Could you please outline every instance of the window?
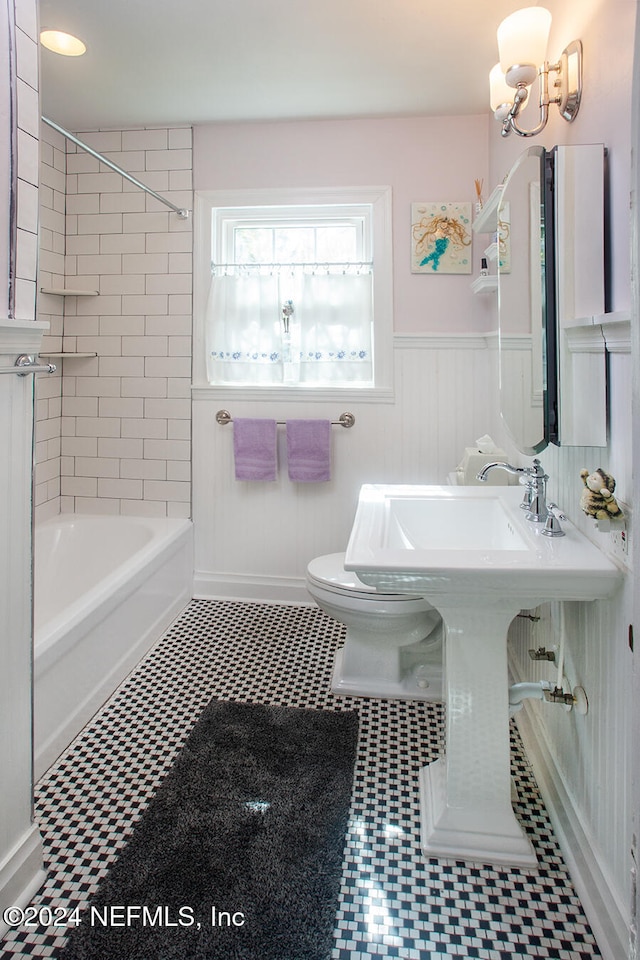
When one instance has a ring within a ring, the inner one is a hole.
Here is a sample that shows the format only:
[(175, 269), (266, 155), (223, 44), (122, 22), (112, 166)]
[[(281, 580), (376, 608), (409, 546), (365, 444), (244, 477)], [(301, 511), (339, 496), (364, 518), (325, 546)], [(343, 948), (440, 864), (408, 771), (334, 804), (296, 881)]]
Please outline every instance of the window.
[(222, 203), (226, 195), (206, 194), (198, 206), (204, 222), (199, 232), (208, 255), (201, 279), (202, 342), (206, 383), (254, 387), (368, 389), (382, 386), (386, 380), (385, 349), (391, 322), (389, 245), (385, 233), (389, 225), (387, 190), (343, 197), (314, 195), (311, 202), (277, 202), (273, 193), (260, 198), (272, 202), (246, 202)]

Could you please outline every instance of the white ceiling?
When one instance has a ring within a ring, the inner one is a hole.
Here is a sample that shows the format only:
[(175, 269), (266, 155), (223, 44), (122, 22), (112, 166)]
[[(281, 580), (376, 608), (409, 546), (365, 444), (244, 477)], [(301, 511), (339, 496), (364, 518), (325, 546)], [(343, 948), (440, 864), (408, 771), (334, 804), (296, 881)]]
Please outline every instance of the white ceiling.
[(41, 49), (42, 114), (70, 130), (240, 120), (471, 114), (488, 111), (488, 72), (497, 59), (496, 27), (507, 14), (528, 3), (524, 0), (40, 0), (40, 29), (58, 29), (78, 35), (87, 44), (87, 53), (81, 58), (65, 58)]

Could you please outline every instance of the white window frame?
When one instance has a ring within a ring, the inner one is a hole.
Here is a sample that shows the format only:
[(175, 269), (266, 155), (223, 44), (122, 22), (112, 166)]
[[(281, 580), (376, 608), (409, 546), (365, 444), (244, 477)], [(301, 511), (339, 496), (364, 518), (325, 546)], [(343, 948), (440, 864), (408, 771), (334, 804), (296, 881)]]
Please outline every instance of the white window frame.
[[(277, 226), (294, 227), (301, 222), (305, 224), (312, 220), (315, 226), (325, 219), (332, 224), (338, 221), (354, 226), (359, 234), (358, 238), (362, 261), (370, 260), (372, 241), (365, 221), (368, 219), (366, 208), (358, 209), (355, 204), (350, 204), (350, 214), (344, 214), (341, 206), (324, 204), (318, 205), (301, 204), (287, 207), (278, 204), (280, 218)], [(233, 249), (234, 243), (233, 234), (236, 227), (263, 227), (274, 229), (276, 224), (264, 206), (254, 207), (246, 206), (242, 208), (216, 207), (220, 212), (220, 217), (216, 219), (213, 242), (214, 250), (213, 260), (221, 265), (226, 261), (233, 261), (235, 257), (225, 256), (225, 252)]]
[[(391, 187), (377, 187), (199, 191), (195, 192), (194, 217), (194, 303), (193, 398), (241, 397), (248, 399), (376, 399), (393, 398), (393, 316)], [(217, 385), (207, 380), (205, 312), (211, 277), (212, 241), (212, 213), (215, 208), (318, 205), (319, 204), (369, 204), (372, 210), (372, 240), (374, 319), (374, 386), (288, 385)]]

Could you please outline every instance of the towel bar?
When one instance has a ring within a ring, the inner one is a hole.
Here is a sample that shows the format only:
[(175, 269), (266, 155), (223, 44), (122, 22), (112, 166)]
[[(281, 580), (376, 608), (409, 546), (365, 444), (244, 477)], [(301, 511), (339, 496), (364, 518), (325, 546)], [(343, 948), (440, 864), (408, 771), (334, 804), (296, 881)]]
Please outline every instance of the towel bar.
[[(331, 421), (332, 425), (339, 425), (348, 428), (352, 427), (355, 423), (355, 416), (349, 412), (343, 412), (336, 421)], [(233, 422), (233, 419), (229, 411), (223, 409), (216, 412), (216, 420), (218, 424), (223, 425)], [(285, 425), (287, 421), (275, 421), (280, 425)]]
[(13, 367), (4, 367), (0, 368), (0, 374), (13, 373), (24, 378), (27, 374), (46, 373), (50, 374), (56, 371), (55, 364), (37, 364), (35, 357), (24, 354), (18, 357)]

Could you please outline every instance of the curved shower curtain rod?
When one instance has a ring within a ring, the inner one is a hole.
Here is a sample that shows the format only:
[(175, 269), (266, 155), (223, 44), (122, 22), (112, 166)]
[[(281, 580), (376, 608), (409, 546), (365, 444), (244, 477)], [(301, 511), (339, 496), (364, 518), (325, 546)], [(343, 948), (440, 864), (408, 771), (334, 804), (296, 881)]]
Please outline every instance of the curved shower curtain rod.
[(169, 207), (183, 219), (188, 219), (190, 215), (190, 210), (178, 207), (166, 199), (125, 171), (116, 164), (77, 138), (77, 137), (46, 117), (42, 116), (42, 121), (79, 147), (93, 156), (138, 187), (146, 192), (162, 203)]

